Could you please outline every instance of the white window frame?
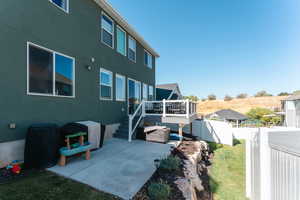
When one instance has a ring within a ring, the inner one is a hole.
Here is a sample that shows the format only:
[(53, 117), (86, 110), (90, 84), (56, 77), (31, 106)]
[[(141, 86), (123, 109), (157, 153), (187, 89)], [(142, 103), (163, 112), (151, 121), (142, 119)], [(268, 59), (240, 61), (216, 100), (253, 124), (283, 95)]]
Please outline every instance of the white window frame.
[[(144, 48), (144, 51), (147, 55), (148, 56), (147, 59), (148, 57), (147, 62), (149, 63), (145, 63), (145, 57), (144, 59), (144, 64), (151, 69), (153, 68), (153, 59), (152, 61), (153, 57), (152, 54), (151, 54), (146, 50)], [(151, 61), (150, 60), (151, 64), (150, 65), (149, 61), (149, 57)], [(143, 55), (145, 56), (145, 54)]]
[[(99, 79), (99, 92), (100, 92), (99, 94), (100, 100), (107, 100), (109, 101), (113, 100), (113, 84), (114, 86), (113, 81), (113, 72), (110, 71), (103, 68), (100, 68)], [(101, 95), (101, 87), (102, 85), (111, 87), (111, 98), (103, 98)], [(110, 75), (111, 83), (111, 85), (106, 84), (102, 84), (101, 81), (101, 73), (105, 73)]]
[[(124, 39), (125, 46), (124, 44), (125, 50), (125, 54), (123, 54), (123, 53), (118, 51), (118, 40), (117, 43), (116, 48), (117, 52), (126, 57), (127, 55), (127, 34), (125, 30), (121, 28), (118, 24), (117, 26), (117, 30), (118, 29), (125, 34), (125, 41)], [(117, 36), (116, 34), (116, 38), (119, 38)]]
[[(133, 62), (136, 63), (137, 55), (136, 51), (137, 45), (136, 41), (132, 36), (128, 35), (128, 49), (130, 49), (135, 52), (135, 59), (133, 60), (129, 58), (129, 52), (128, 55), (128, 59)], [(130, 48), (129, 41), (129, 40), (133, 40), (135, 43), (135, 49)]]
[[(148, 84), (143, 83), (143, 90), (142, 95), (142, 99), (147, 101), (149, 98), (149, 91)], [(144, 95), (145, 89), (145, 87), (147, 92), (146, 93), (146, 99)]]
[[(75, 77), (75, 58), (71, 57), (53, 50), (46, 48), (28, 41), (27, 44), (27, 95), (40, 96), (59, 97), (71, 98), (75, 98), (76, 97), (75, 92), (75, 87), (76, 89), (75, 82), (76, 84)], [(32, 46), (33, 46), (45, 51), (52, 53), (53, 57), (53, 93), (51, 94), (47, 94), (30, 92), (29, 78), (29, 47)], [(73, 88), (72, 89), (72, 96), (57, 95), (55, 89), (55, 78), (56, 66), (55, 58), (55, 54), (63, 56), (72, 60), (73, 62), (73, 69), (72, 84)]]
[[(114, 38), (115, 30), (115, 24), (114, 20), (110, 17), (104, 12), (102, 12), (101, 15), (101, 21), (100, 19), (101, 25), (101, 42), (105, 45), (113, 49), (114, 49), (114, 40), (115, 36)], [(102, 22), (102, 17), (103, 15), (107, 17), (108, 19), (112, 21), (112, 34), (111, 32), (112, 38), (112, 46), (110, 46), (103, 41), (103, 32), (104, 30), (109, 33), (111, 33), (108, 30), (104, 29)]]
[(54, 3), (53, 0), (49, 0), (50, 3), (51, 1), (51, 5), (52, 4), (66, 13), (69, 14), (69, 0), (65, 0), (67, 5), (66, 11), (64, 8), (63, 8)]
[[(115, 82), (116, 80), (115, 85), (116, 101), (122, 101), (122, 102), (126, 101), (126, 77), (122, 75), (118, 74), (116, 74)], [(117, 78), (121, 78), (122, 79), (124, 84), (122, 89), (124, 92), (124, 99), (119, 99), (117, 96)]]

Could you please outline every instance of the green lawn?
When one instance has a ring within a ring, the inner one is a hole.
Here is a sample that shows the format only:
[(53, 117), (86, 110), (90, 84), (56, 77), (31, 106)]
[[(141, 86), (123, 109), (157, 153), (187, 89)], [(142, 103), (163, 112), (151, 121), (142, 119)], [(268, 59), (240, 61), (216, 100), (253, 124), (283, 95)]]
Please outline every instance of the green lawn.
[(20, 179), (8, 184), (0, 185), (0, 200), (113, 200), (120, 199), (108, 194), (97, 191), (83, 184), (78, 183), (61, 177), (49, 172), (41, 171), (43, 172), (36, 172), (32, 174), (27, 177)]
[(243, 200), (247, 199), (245, 196), (245, 142), (240, 140), (241, 144), (234, 145), (233, 147), (229, 146), (225, 146), (216, 150), (215, 150), (214, 154), (213, 163), (212, 167), (210, 171), (210, 182), (211, 188), (214, 194), (214, 200)]

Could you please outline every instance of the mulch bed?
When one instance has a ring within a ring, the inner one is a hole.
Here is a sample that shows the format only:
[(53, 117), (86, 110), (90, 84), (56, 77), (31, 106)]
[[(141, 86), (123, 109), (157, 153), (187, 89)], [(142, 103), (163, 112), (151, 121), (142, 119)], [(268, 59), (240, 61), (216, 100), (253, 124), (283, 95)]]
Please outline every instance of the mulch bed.
[[(185, 138), (180, 145), (172, 151), (172, 155), (177, 156), (181, 159), (180, 171), (176, 172), (168, 173), (164, 173), (158, 172), (161, 170), (157, 170), (153, 175), (141, 189), (132, 200), (150, 200), (147, 193), (147, 189), (150, 184), (154, 182), (158, 182), (162, 181), (168, 184), (171, 188), (171, 194), (169, 198), (171, 200), (183, 200), (185, 199), (182, 193), (178, 188), (176, 184), (174, 183), (178, 177), (184, 177), (184, 170), (183, 162), (187, 159), (187, 155), (191, 155), (198, 150), (194, 143), (194, 138)], [(210, 191), (208, 171), (207, 167), (210, 165), (209, 161), (203, 159), (198, 165), (199, 170), (199, 175), (203, 183), (204, 191), (197, 193), (198, 199), (201, 200), (212, 200), (212, 196)]]

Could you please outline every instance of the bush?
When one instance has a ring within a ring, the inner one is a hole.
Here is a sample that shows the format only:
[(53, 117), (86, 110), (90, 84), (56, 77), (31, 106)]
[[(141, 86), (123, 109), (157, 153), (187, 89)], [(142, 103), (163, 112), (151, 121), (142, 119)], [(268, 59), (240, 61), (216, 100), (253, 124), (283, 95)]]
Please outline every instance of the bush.
[(231, 101), (233, 98), (231, 96), (227, 95), (224, 97), (224, 101)]
[(291, 95), (287, 92), (282, 92), (277, 95), (279, 96), (286, 96)]
[(236, 98), (241, 99), (247, 98), (248, 95), (245, 93), (240, 93), (242, 94), (238, 94), (236, 97)]
[(181, 162), (179, 158), (176, 156), (168, 156), (168, 157), (161, 160), (160, 162), (159, 169), (165, 171), (171, 172), (174, 171), (178, 171), (180, 166), (180, 162)]
[(199, 99), (197, 96), (191, 95), (190, 96), (186, 96), (182, 97), (185, 99), (189, 99), (189, 100), (197, 102)]
[(272, 96), (272, 94), (270, 94), (263, 90), (264, 91), (260, 91), (255, 94), (255, 97), (259, 97)]
[(214, 142), (207, 142), (209, 146), (209, 150), (212, 151), (214, 151), (218, 149), (223, 147), (223, 144), (219, 144)]
[(274, 125), (278, 125), (280, 123), (281, 119), (278, 115), (277, 117), (274, 112), (266, 108), (261, 108), (257, 107), (259, 108), (254, 108), (250, 110), (247, 114), (250, 120), (257, 120), (261, 122), (262, 124), (266, 125), (270, 124)]
[(170, 194), (171, 190), (170, 186), (162, 182), (160, 183), (151, 183), (148, 187), (148, 194), (150, 198), (150, 199), (157, 200), (167, 200)]
[(208, 100), (216, 100), (216, 95), (212, 94), (208, 95)]

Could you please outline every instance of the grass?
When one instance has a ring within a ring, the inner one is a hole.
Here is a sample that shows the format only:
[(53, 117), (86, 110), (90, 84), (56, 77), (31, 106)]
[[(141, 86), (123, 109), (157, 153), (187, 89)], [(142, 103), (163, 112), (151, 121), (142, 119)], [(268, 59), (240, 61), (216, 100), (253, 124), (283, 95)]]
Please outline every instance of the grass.
[(0, 185), (0, 200), (115, 200), (119, 198), (109, 194), (95, 190), (83, 184), (61, 177), (49, 172), (41, 171), (39, 172), (35, 172), (27, 177), (25, 177), (10, 183), (2, 185)]
[(214, 200), (246, 200), (245, 193), (245, 142), (240, 140), (240, 144), (236, 144), (234, 147), (224, 145), (224, 146), (215, 150), (214, 154), (213, 163), (212, 167), (210, 171), (210, 185), (214, 196)]

